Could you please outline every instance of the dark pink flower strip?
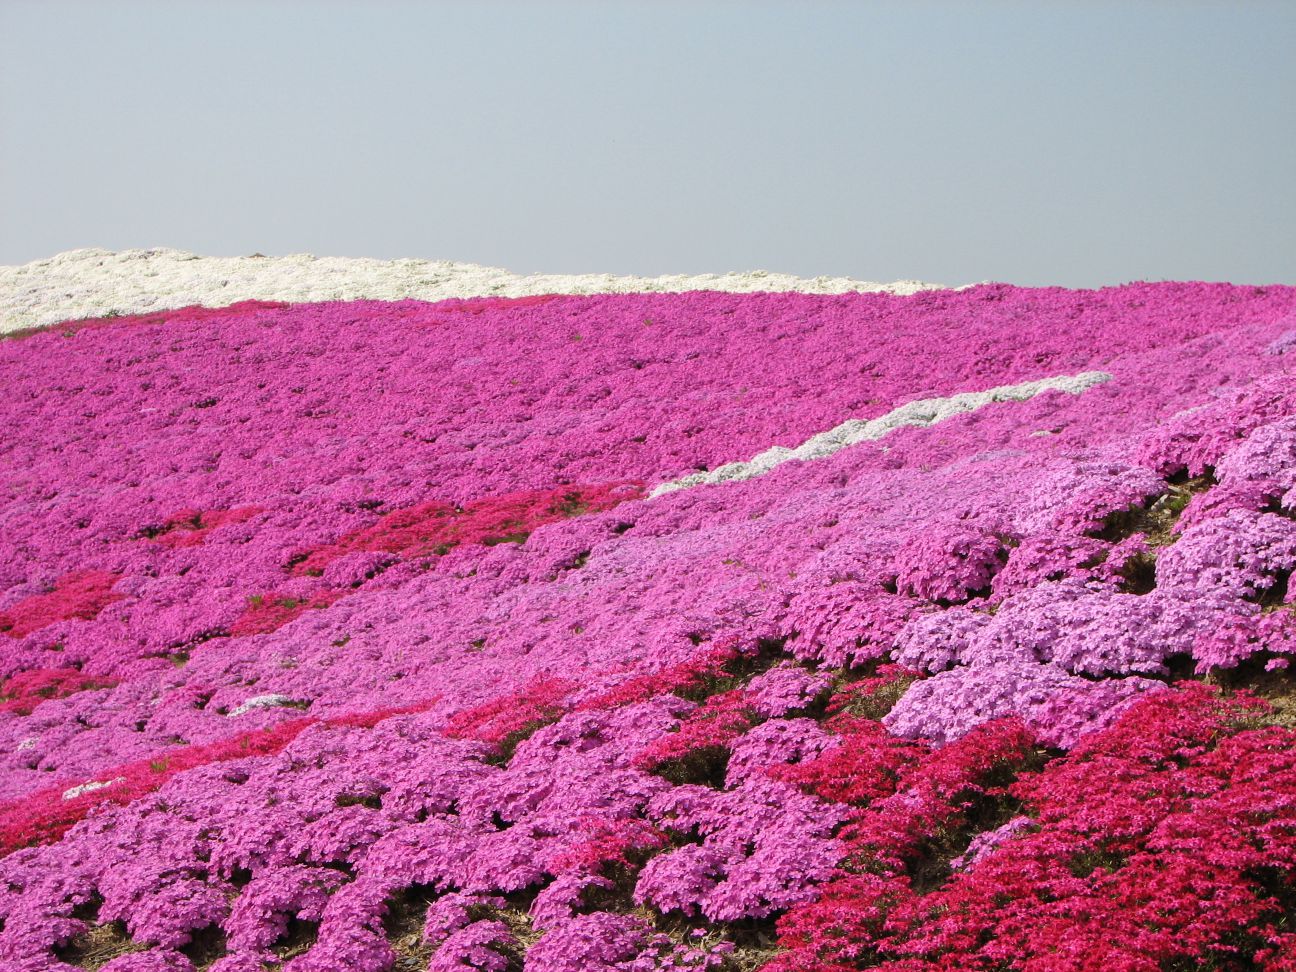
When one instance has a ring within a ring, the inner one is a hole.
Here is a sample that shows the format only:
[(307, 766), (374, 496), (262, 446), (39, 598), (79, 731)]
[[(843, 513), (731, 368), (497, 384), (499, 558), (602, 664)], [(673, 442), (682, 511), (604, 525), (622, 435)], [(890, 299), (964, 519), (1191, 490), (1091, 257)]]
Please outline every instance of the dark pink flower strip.
[(88, 620), (93, 618), (106, 606), (122, 597), (111, 590), (119, 578), (114, 573), (100, 570), (83, 570), (66, 574), (55, 582), (54, 589), (48, 593), (28, 596), (0, 613), (0, 633), (13, 638), (19, 638), (59, 621), (74, 619)]
[(107, 786), (91, 788), (67, 798), (69, 788), (62, 786), (49, 787), (0, 806), (0, 857), (22, 848), (57, 840), (96, 807), (106, 803), (125, 805), (157, 789), (174, 776), (188, 770), (218, 762), (279, 753), (304, 730), (315, 725), (342, 728), (371, 728), (383, 720), (397, 716), (427, 711), (440, 700), (432, 699), (421, 703), (323, 719), (300, 717), (270, 727), (243, 733), (215, 743), (175, 748), (150, 757), (105, 770), (101, 775)]
[(441, 553), (461, 544), (492, 544), (522, 541), (539, 526), (591, 512), (600, 512), (642, 495), (643, 484), (632, 482), (612, 483), (515, 492), (476, 500), (461, 506), (441, 501), (431, 501), (392, 512), (374, 524), (346, 534), (342, 538), (299, 555), (294, 569), (297, 574), (318, 573), (331, 562), (347, 554), (359, 552), (384, 552), (408, 556)]
[(111, 687), (119, 683), (117, 678), (87, 675), (74, 668), (28, 669), (13, 675), (0, 686), (0, 712), (9, 712), (21, 715), (28, 715), (43, 701), (55, 698), (63, 698), (82, 691)]

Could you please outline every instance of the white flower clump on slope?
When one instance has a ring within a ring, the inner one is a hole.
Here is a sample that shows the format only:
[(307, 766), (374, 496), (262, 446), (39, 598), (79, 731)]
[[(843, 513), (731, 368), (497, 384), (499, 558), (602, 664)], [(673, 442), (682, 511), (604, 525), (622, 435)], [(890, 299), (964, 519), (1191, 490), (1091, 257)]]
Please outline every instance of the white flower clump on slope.
[(517, 297), (551, 293), (668, 292), (711, 290), (734, 292), (787, 291), (828, 294), (863, 291), (906, 295), (941, 286), (909, 280), (886, 284), (835, 277), (804, 278), (761, 271), (738, 273), (646, 277), (606, 275), (514, 274), (506, 270), (463, 263), (409, 259), (387, 261), (295, 255), (276, 257), (204, 257), (174, 249), (125, 250), (78, 249), (20, 266), (0, 267), (0, 333), (80, 318), (145, 312), (196, 304), (214, 307), (251, 299), (297, 302), (363, 299), (392, 300), (410, 298), (429, 300), (483, 296)]
[(795, 448), (773, 446), (747, 461), (730, 462), (711, 471), (694, 473), (677, 480), (660, 484), (650, 494), (650, 498), (693, 486), (751, 479), (794, 459), (811, 460), (827, 457), (846, 447), (865, 441), (874, 441), (902, 427), (925, 427), (958, 415), (1000, 402), (1025, 401), (1048, 390), (1078, 394), (1112, 379), (1110, 372), (1088, 371), (1074, 375), (1062, 375), (976, 392), (965, 392), (942, 398), (920, 399), (903, 404), (883, 415), (870, 420), (850, 419), (829, 430), (816, 434)]

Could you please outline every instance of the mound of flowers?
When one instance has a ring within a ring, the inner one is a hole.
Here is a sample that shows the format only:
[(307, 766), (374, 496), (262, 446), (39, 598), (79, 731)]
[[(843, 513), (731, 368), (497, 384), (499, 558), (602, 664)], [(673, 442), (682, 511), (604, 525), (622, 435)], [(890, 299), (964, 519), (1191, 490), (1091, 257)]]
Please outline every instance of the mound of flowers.
[(0, 968), (20, 970), (534, 970), (1127, 970), (1296, 968), (1296, 754), (1292, 569), (1296, 564), (1296, 289), (1135, 283), (1093, 292), (985, 286), (911, 294), (646, 294), (298, 304), (265, 301), (73, 322), (0, 343), (0, 725)]

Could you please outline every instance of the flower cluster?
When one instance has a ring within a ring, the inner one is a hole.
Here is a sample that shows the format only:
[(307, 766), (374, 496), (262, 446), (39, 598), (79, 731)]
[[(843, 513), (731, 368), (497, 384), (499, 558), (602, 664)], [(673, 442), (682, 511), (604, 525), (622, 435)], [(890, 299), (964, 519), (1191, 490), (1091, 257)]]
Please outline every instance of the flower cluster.
[[(1006, 823), (973, 839), (948, 874), (916, 873), (914, 833), (932, 840), (931, 816), (926, 807), (929, 772), (920, 760), (899, 806), (871, 802), (845, 831), (858, 871), (827, 883), (818, 902), (793, 909), (778, 922), (787, 950), (770, 968), (792, 972), (819, 972), (864, 966), (903, 972), (959, 967), (1158, 970), (1168, 967), (1250, 967), (1275, 970), (1290, 968), (1296, 953), (1296, 937), (1286, 928), (1291, 884), (1296, 872), (1293, 805), (1296, 769), (1290, 729), (1257, 726), (1244, 703), (1226, 703), (1202, 687), (1152, 696), (1039, 771), (1000, 761), (1017, 772), (994, 789), (967, 780), (963, 793), (979, 799), (998, 794), (1000, 815), (1016, 812)], [(949, 755), (973, 736), (939, 753), (947, 765), (933, 791), (947, 799), (958, 784)], [(981, 746), (979, 771), (994, 749)]]
[[(1296, 634), (1296, 380), (1283, 370), (1296, 290), (1197, 284), (1137, 284), (1088, 293), (984, 286), (916, 294), (632, 294), (422, 302), (255, 303), (107, 319), (0, 342), (0, 470), (0, 966), (61, 972), (110, 951), (109, 972), (477, 968), (539, 972), (769, 969), (1088, 968), (1288, 966), (1290, 731), (1280, 728)], [(1279, 716), (1185, 684), (1205, 673), (1273, 695)], [(1099, 371), (1111, 380), (1003, 396), (988, 390)], [(839, 427), (910, 414), (847, 446)], [(746, 477), (715, 484), (704, 475), (737, 463)]]

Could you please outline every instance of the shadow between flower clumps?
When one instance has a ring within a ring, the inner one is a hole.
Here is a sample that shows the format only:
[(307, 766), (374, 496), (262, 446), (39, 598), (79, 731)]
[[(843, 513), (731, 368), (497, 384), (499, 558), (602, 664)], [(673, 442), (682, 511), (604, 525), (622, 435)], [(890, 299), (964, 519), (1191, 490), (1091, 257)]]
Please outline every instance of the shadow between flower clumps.
[[(1266, 662), (1262, 657), (1244, 660), (1234, 669), (1217, 669), (1201, 680), (1218, 686), (1230, 695), (1243, 691), (1266, 702), (1269, 710), (1256, 712), (1249, 720), (1258, 726), (1271, 725), (1296, 731), (1296, 673), (1290, 668), (1266, 671)], [(1292, 925), (1296, 925), (1295, 915)]]
[(275, 953), (281, 963), (306, 953), (318, 941), (319, 921), (307, 921), (295, 916), (291, 916), (283, 934), (271, 946), (271, 951)]
[(433, 885), (413, 885), (390, 897), (387, 902), (387, 912), (383, 922), (384, 932), (396, 955), (393, 967), (394, 972), (416, 972), (426, 969), (434, 950), (424, 941), (423, 932), (427, 909), (439, 895)]
[(77, 935), (68, 943), (54, 951), (55, 957), (66, 964), (93, 972), (119, 956), (147, 950), (150, 946), (136, 942), (130, 936), (123, 921), (113, 921), (108, 923), (91, 925), (87, 930)]
[[(421, 972), (427, 968), (436, 949), (425, 941), (424, 932), (428, 909), (442, 894), (435, 885), (416, 884), (388, 897), (386, 914), (383, 921), (384, 932), (396, 956), (392, 968), (393, 972)], [(505, 972), (522, 972), (527, 951), (543, 934), (534, 927), (529, 913), (536, 897), (545, 885), (541, 884), (525, 890), (504, 895), (505, 906), (479, 905), (468, 909), (469, 922), (485, 920), (500, 921), (508, 927), (512, 937), (512, 942), (498, 944), (492, 947), (505, 959)]]
[[(121, 920), (99, 923), (98, 917), (103, 898), (97, 894), (72, 910), (71, 917), (87, 923), (86, 929), (55, 950), (54, 955), (58, 960), (76, 968), (94, 972), (121, 956), (147, 951), (154, 947), (153, 943), (135, 941), (130, 935), (125, 922)], [(212, 924), (193, 932), (189, 943), (179, 948), (179, 952), (188, 958), (197, 972), (208, 969), (227, 954), (225, 931), (218, 925)]]
[(123, 921), (98, 923), (99, 911), (104, 899), (96, 893), (90, 899), (74, 908), (70, 917), (87, 923), (86, 929), (61, 946), (54, 950), (55, 957), (66, 964), (93, 972), (119, 956), (146, 950), (150, 946), (132, 940)]
[(193, 932), (190, 942), (178, 949), (191, 960), (195, 969), (201, 971), (209, 968), (219, 959), (227, 955), (227, 940), (225, 930), (216, 923)]
[[(1147, 546), (1146, 550), (1131, 557), (1120, 569), (1122, 591), (1139, 595), (1151, 593), (1156, 587), (1157, 551), (1173, 544), (1177, 539), (1176, 529), (1181, 515), (1194, 498), (1217, 485), (1213, 469), (1208, 468), (1201, 476), (1191, 477), (1184, 471), (1167, 477), (1167, 491), (1147, 498), (1143, 503), (1107, 514), (1098, 530), (1091, 531), (1090, 536), (1114, 544), (1141, 535)], [(1093, 567), (1096, 563), (1083, 565)]]
[[(654, 853), (647, 853), (633, 868), (619, 865), (605, 870), (604, 875), (612, 881), (611, 888), (594, 888), (587, 891), (582, 900), (582, 912), (614, 912), (634, 915), (644, 921), (655, 933), (667, 936), (677, 944), (705, 950), (720, 942), (728, 942), (735, 948), (725, 959), (722, 972), (754, 972), (770, 960), (779, 950), (777, 944), (776, 914), (764, 919), (745, 919), (738, 921), (713, 921), (701, 915), (688, 916), (679, 911), (661, 912), (635, 903), (633, 895), (639, 869)], [(655, 853), (676, 848), (690, 840), (679, 840)]]
[(1150, 547), (1161, 547), (1171, 545), (1176, 538), (1174, 532), (1181, 514), (1194, 497), (1214, 487), (1217, 483), (1213, 469), (1209, 468), (1201, 475), (1192, 478), (1184, 471), (1166, 478), (1168, 488), (1165, 492), (1150, 497), (1143, 503), (1110, 513), (1103, 520), (1102, 526), (1091, 534), (1096, 538), (1115, 544), (1138, 533), (1143, 534)]

